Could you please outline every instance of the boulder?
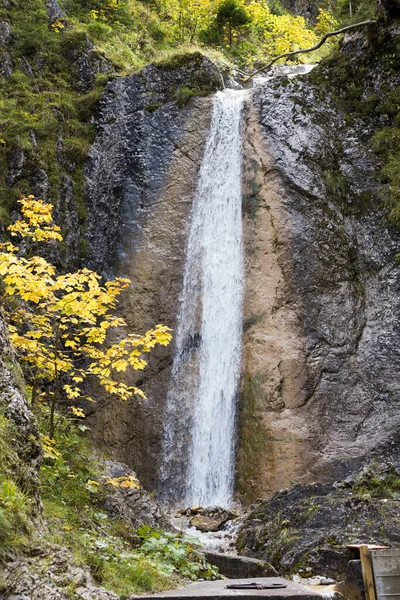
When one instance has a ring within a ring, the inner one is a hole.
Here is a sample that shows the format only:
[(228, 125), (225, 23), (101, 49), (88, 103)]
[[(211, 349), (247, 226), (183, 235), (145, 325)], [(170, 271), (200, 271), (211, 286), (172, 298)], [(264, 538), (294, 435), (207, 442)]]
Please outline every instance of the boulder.
[(231, 579), (261, 577), (275, 577), (279, 574), (273, 566), (266, 562), (244, 556), (233, 555), (216, 552), (207, 552), (205, 555), (207, 561), (211, 564), (217, 566), (220, 574)]
[(210, 507), (204, 508), (195, 506), (197, 507), (192, 507), (186, 511), (186, 515), (189, 516), (193, 515), (190, 521), (190, 525), (203, 532), (214, 532), (218, 531), (229, 521), (238, 517), (238, 514), (230, 510), (219, 507)]
[(203, 532), (215, 532), (221, 529), (225, 522), (221, 521), (217, 518), (208, 517), (203, 515), (197, 515), (190, 520), (190, 525)]

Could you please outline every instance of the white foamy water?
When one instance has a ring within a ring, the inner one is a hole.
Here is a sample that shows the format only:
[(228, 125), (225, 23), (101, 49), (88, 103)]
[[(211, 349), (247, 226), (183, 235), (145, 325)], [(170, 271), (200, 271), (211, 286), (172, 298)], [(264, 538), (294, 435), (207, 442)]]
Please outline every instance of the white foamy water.
[(226, 90), (215, 95), (212, 120), (193, 204), (176, 341), (171, 387), (168, 394), (165, 422), (164, 450), (165, 458), (162, 474), (170, 500), (179, 499), (189, 504), (228, 506), (233, 502), (236, 397), (241, 355), (243, 276), (241, 168), (242, 164), (241, 120), (244, 99), (248, 92)]

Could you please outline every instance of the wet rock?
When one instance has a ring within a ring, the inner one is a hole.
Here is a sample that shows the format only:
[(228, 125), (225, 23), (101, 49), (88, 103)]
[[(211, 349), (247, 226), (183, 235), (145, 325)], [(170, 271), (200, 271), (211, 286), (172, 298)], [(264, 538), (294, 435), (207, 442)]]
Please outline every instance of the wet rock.
[(244, 521), (239, 531), (237, 548), (240, 553), (270, 562), (280, 574), (299, 573), (308, 577), (319, 575), (340, 580), (344, 578), (350, 553), (345, 544), (362, 543), (388, 545), (397, 545), (400, 541), (400, 537), (396, 523), (400, 505), (399, 498), (378, 498), (373, 490), (368, 495), (362, 484), (364, 475), (360, 473), (360, 478), (353, 488), (344, 490), (328, 484), (313, 484), (295, 485), (292, 489), (279, 492), (273, 496), (271, 500), (260, 503)]
[(209, 507), (205, 508), (199, 507), (192, 507), (189, 511), (189, 515), (194, 514), (190, 521), (190, 525), (203, 532), (215, 532), (220, 530), (228, 521), (238, 517), (237, 513), (218, 507)]
[(361, 561), (359, 560), (350, 560), (347, 565), (345, 577), (344, 581), (337, 584), (336, 589), (343, 596), (351, 600), (365, 600), (364, 588)]
[(205, 555), (207, 561), (218, 567), (220, 575), (233, 579), (260, 577), (274, 577), (278, 576), (278, 571), (268, 563), (247, 557), (214, 552), (207, 552)]
[[(145, 331), (159, 322), (175, 327), (181, 290), (184, 257), (187, 239), (187, 225), (211, 115), (211, 102), (208, 97), (194, 98), (180, 109), (176, 101), (177, 91), (185, 86), (205, 95), (222, 86), (218, 70), (213, 63), (199, 53), (191, 53), (160, 65), (151, 65), (138, 74), (110, 81), (101, 102), (97, 136), (85, 166), (86, 186), (88, 266), (108, 277), (118, 274), (130, 278), (133, 284), (124, 296), (121, 308), (131, 332)], [(122, 403), (105, 403), (97, 407), (90, 418), (94, 437), (119, 460), (134, 466), (144, 487), (154, 492), (160, 482), (162, 442), (162, 432), (165, 424), (163, 413), (174, 348), (172, 343), (169, 347), (157, 349), (149, 357), (149, 367), (133, 381), (144, 388), (148, 399), (144, 404), (135, 399)], [(183, 404), (177, 417), (182, 426), (181, 436), (176, 436), (172, 445), (168, 470), (162, 471), (163, 489), (173, 485), (177, 498), (183, 495), (186, 462), (182, 449), (187, 443), (190, 415)], [(168, 478), (173, 471), (173, 484)]]
[[(90, 152), (86, 170), (89, 217), (88, 226), (89, 263), (99, 272), (109, 272), (117, 258), (118, 245), (115, 240), (121, 239), (121, 243), (133, 217), (142, 222), (147, 210), (153, 207), (167, 174), (168, 164), (172, 159), (174, 151), (178, 153), (184, 124), (188, 119), (188, 109), (178, 110), (175, 101), (175, 93), (182, 86), (210, 92), (222, 87), (220, 72), (210, 60), (197, 52), (177, 57), (176, 62), (146, 66), (140, 74), (112, 80), (107, 84), (107, 91), (103, 96), (98, 123), (98, 135)], [(129, 209), (125, 205), (129, 201), (131, 214), (123, 214)], [(138, 230), (136, 234), (138, 243), (140, 239)], [(126, 217), (127, 223), (121, 222)]]
[(190, 525), (203, 532), (215, 532), (221, 529), (224, 523), (218, 519), (202, 515), (197, 515), (190, 520)]
[[(359, 88), (360, 98), (382, 97), (382, 89), (395, 89), (400, 84), (398, 73), (383, 67), (383, 43), (377, 51), (376, 29), (346, 37), (336, 61), (320, 63), (310, 74), (292, 79), (278, 78), (256, 88), (253, 98), (254, 120), (244, 138), (250, 138), (246, 151), (256, 147), (255, 169), (247, 162), (249, 196), (246, 226), (247, 290), (245, 311), (248, 328), (245, 334), (238, 459), (238, 485), (247, 502), (273, 493), (296, 482), (341, 480), (374, 457), (400, 465), (400, 406), (396, 397), (400, 382), (400, 355), (397, 344), (400, 316), (397, 306), (400, 270), (394, 259), (400, 243), (399, 229), (386, 223), (387, 211), (380, 200), (384, 194), (378, 158), (370, 150), (371, 137), (387, 120), (371, 108), (364, 120), (354, 115), (354, 105), (340, 95), (343, 83), (332, 84), (345, 70), (349, 81), (355, 81), (361, 69), (365, 74)], [(398, 43), (398, 33), (387, 31), (387, 52)]]

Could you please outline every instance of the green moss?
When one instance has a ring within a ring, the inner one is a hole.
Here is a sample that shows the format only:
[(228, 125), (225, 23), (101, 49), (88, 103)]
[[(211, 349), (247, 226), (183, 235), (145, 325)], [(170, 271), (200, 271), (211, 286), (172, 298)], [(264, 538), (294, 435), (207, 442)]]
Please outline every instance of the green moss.
[[(385, 28), (372, 28), (368, 38), (369, 45), (358, 59), (349, 60), (349, 57), (339, 50), (323, 61), (319, 67), (310, 73), (310, 81), (328, 93), (331, 101), (344, 113), (347, 124), (353, 127), (359, 120), (365, 132), (373, 132), (369, 142), (371, 150), (377, 155), (380, 161), (378, 168), (382, 186), (379, 196), (389, 222), (400, 228), (400, 86), (395, 84), (394, 77), (400, 67), (400, 34), (389, 38)], [(348, 205), (345, 200), (347, 192), (347, 183), (336, 167), (330, 167), (325, 174), (325, 181), (328, 191), (334, 200), (346, 211), (364, 209), (369, 206), (373, 198), (364, 196), (356, 199), (357, 207)], [(372, 82), (371, 72), (379, 74), (378, 85), (376, 75)]]
[(240, 393), (239, 426), (240, 431), (239, 440), (239, 446), (237, 454), (237, 482), (239, 492), (244, 503), (250, 503), (256, 500), (260, 495), (259, 486), (260, 473), (264, 472), (266, 468), (270, 469), (273, 462), (268, 443), (268, 436), (260, 410), (262, 403), (262, 388), (260, 382), (246, 374), (243, 380)]
[(245, 332), (252, 328), (255, 325), (259, 323), (263, 320), (265, 313), (261, 313), (253, 316), (244, 321), (243, 327), (243, 331)]
[(348, 184), (345, 177), (338, 168), (334, 169), (328, 169), (323, 172), (324, 180), (328, 198), (343, 207), (346, 203), (348, 192)]
[(180, 69), (183, 67), (188, 66), (191, 68), (199, 67), (203, 61), (204, 57), (202, 53), (197, 51), (198, 52), (178, 52), (170, 57), (161, 60), (156, 63), (159, 68), (170, 71)]
[(3, 358), (5, 365), (12, 375), (14, 380), (22, 394), (28, 399), (28, 393), (26, 384), (22, 369), (19, 363), (7, 356)]
[[(98, 76), (91, 89), (85, 92), (80, 92), (76, 73), (71, 69), (70, 50), (77, 52), (84, 50), (87, 40), (86, 34), (70, 28), (61, 34), (49, 28), (44, 2), (40, 0), (16, 0), (11, 9), (0, 9), (0, 17), (10, 22), (13, 32), (12, 57), (16, 67), (12, 76), (7, 80), (0, 80), (1, 97), (0, 104), (1, 111), (0, 122), (1, 136), (4, 141), (0, 150), (0, 162), (3, 167), (0, 177), (0, 203), (2, 214), (2, 221), (7, 222), (9, 212), (16, 208), (16, 201), (20, 195), (32, 193), (32, 181), (37, 178), (38, 168), (46, 172), (50, 184), (49, 200), (57, 204), (63, 174), (68, 174), (78, 181), (83, 179), (82, 170), (88, 149), (94, 138), (94, 127), (90, 122), (106, 80), (104, 75)], [(23, 171), (24, 178), (18, 180), (10, 189), (6, 183), (6, 168), (16, 149), (24, 151), (25, 159)], [(83, 204), (83, 185), (76, 185), (78, 206)], [(34, 78), (26, 74), (23, 70), (25, 58), (29, 60)], [(60, 159), (58, 150), (61, 141), (65, 157)], [(85, 212), (82, 208), (80, 221), (83, 226)]]
[(162, 104), (160, 103), (149, 103), (145, 108), (146, 111), (150, 112), (154, 112), (162, 106)]
[(207, 96), (210, 92), (210, 88), (207, 86), (203, 88), (197, 87), (181, 86), (175, 90), (174, 94), (174, 98), (179, 108), (183, 108), (193, 98), (198, 97), (202, 97)]
[(262, 186), (256, 182), (256, 175), (259, 167), (256, 161), (253, 161), (252, 168), (253, 166), (254, 176), (251, 181), (251, 188), (249, 192), (244, 199), (244, 208), (248, 216), (253, 220), (255, 220), (257, 216), (261, 200), (260, 191)]
[(390, 499), (395, 497), (398, 498), (400, 494), (400, 477), (394, 468), (390, 467), (387, 471), (383, 473), (377, 470), (374, 464), (372, 462), (357, 481), (353, 488), (361, 497), (367, 494), (375, 498), (385, 498)]
[(18, 432), (14, 422), (6, 418), (4, 414), (0, 411), (0, 561), (12, 550), (17, 551), (23, 549), (26, 545), (28, 536), (32, 531), (32, 524), (30, 519), (32, 512), (31, 500), (24, 490), (20, 480), (21, 470), (23, 466), (16, 450), (16, 441), (18, 437)]

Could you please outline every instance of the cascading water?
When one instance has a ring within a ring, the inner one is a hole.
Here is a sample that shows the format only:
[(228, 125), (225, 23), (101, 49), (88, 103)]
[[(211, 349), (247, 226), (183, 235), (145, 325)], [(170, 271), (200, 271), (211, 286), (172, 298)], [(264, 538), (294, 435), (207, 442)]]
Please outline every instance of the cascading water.
[(164, 463), (161, 476), (165, 495), (170, 502), (185, 501), (190, 504), (229, 506), (232, 502), (234, 478), (235, 425), (236, 396), (241, 354), (243, 278), (242, 222), (241, 211), (241, 116), (246, 92), (226, 90), (217, 93), (214, 99), (212, 120), (193, 205), (186, 260), (180, 312), (176, 334), (176, 347), (172, 373), (172, 382), (167, 398), (164, 444)]

